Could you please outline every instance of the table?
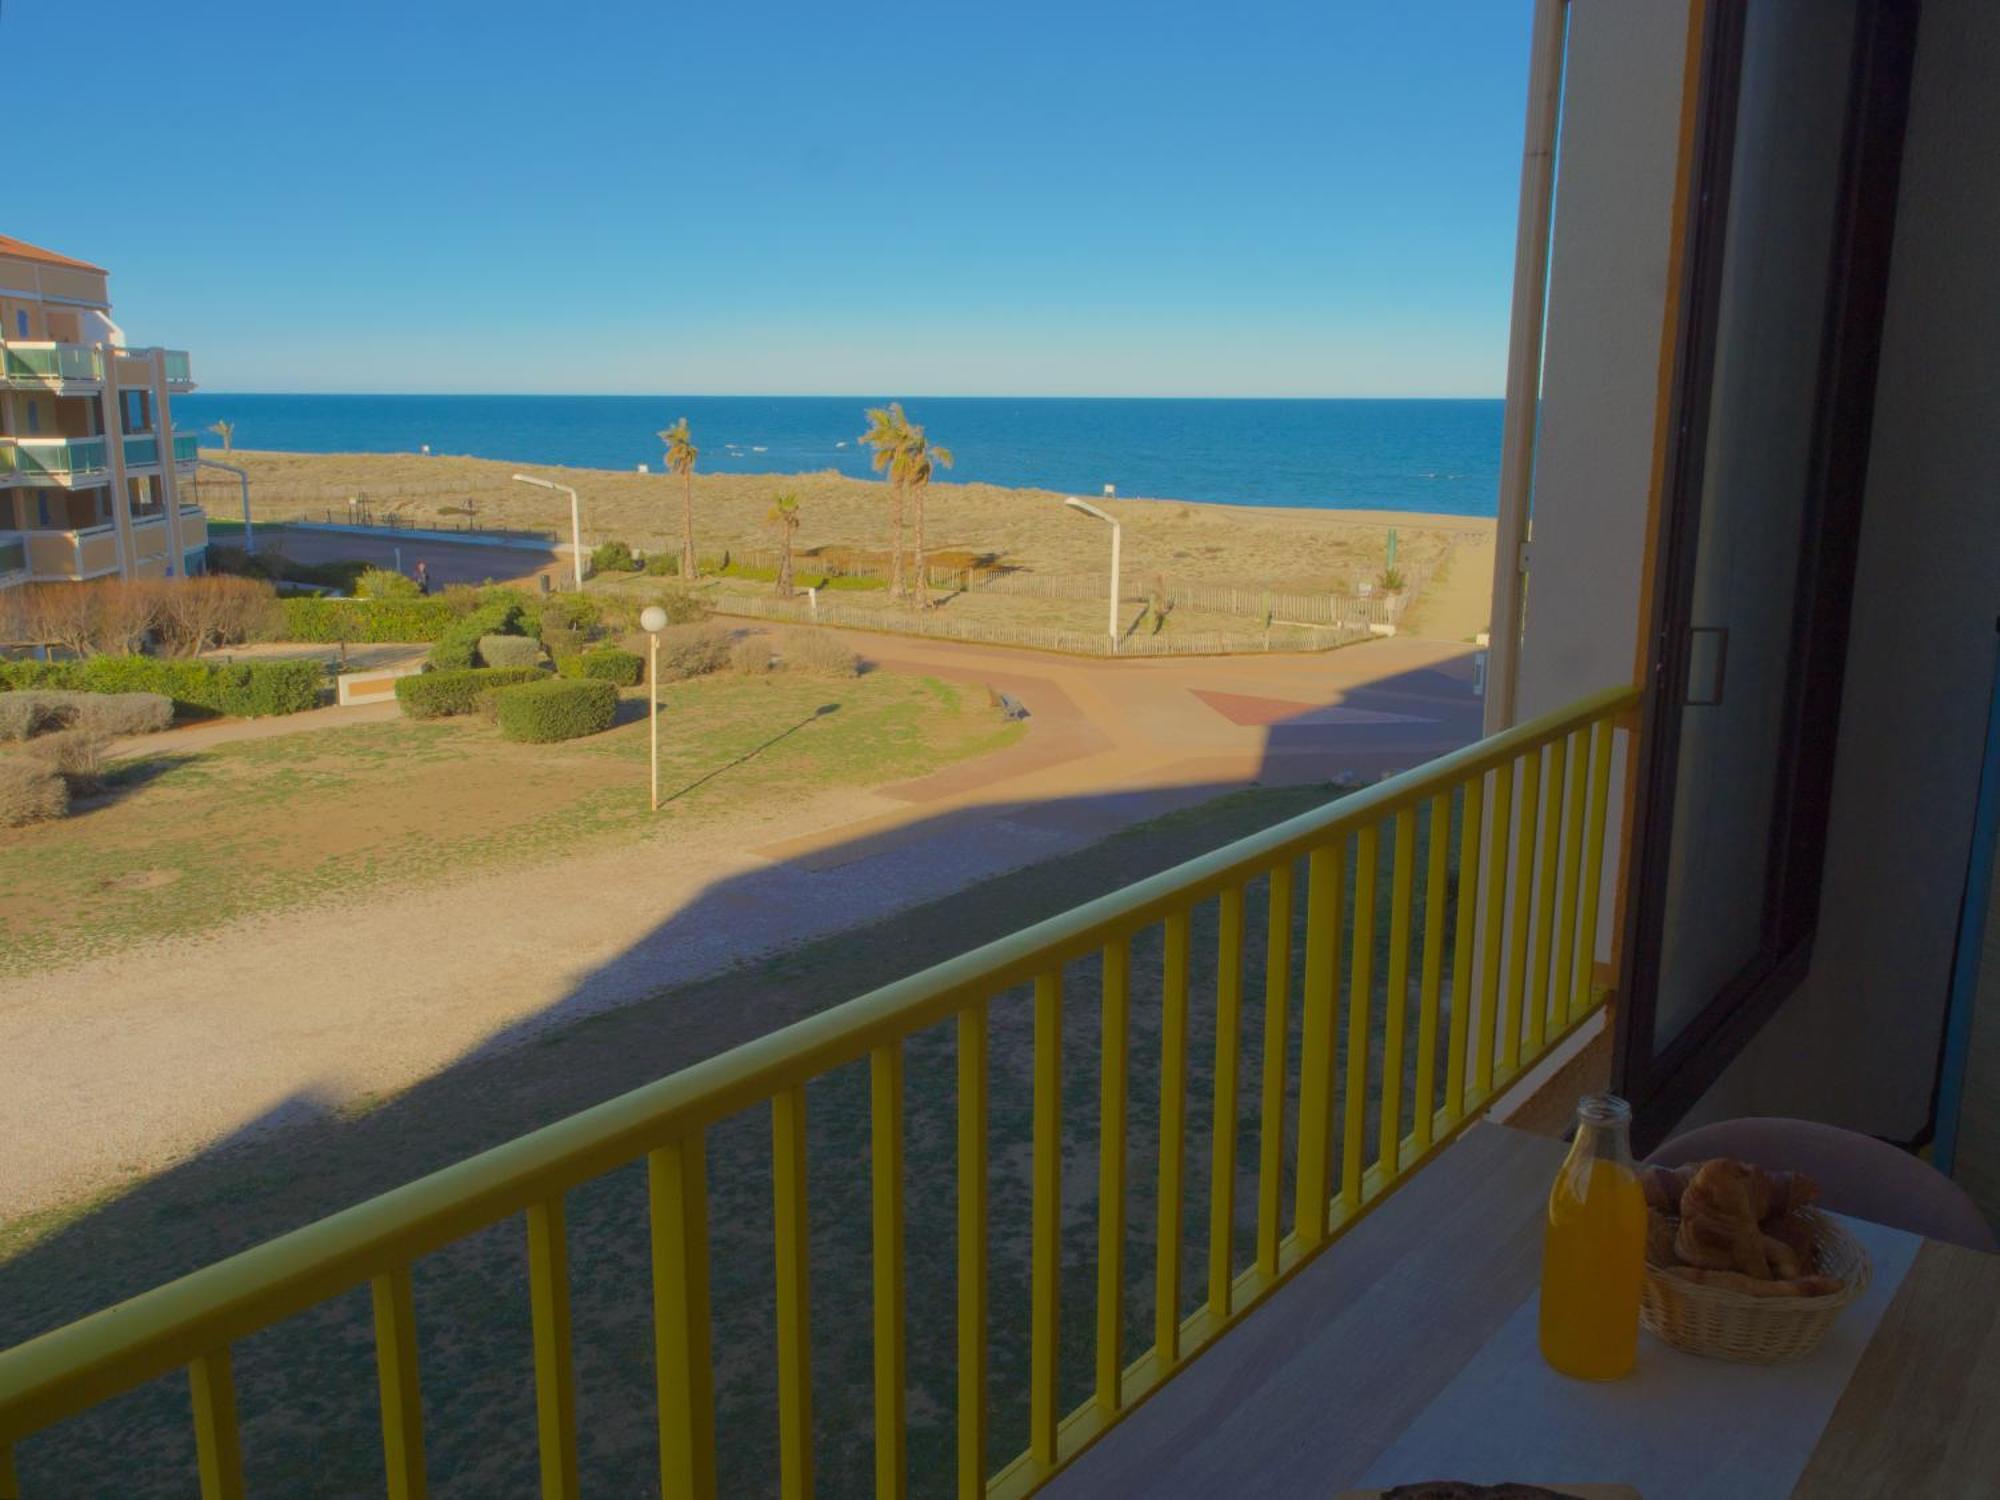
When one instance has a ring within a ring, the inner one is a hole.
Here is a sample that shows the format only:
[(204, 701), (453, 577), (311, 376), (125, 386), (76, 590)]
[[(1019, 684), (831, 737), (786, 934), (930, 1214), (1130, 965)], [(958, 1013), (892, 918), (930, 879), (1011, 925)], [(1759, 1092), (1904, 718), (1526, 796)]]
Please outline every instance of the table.
[[(1418, 1424), (1461, 1415), (1441, 1397), (1448, 1387), (1510, 1353), (1538, 1281), (1542, 1203), (1565, 1148), (1561, 1142), (1484, 1124), (1473, 1129), (1071, 1465), (1042, 1492), (1048, 1497), (1328, 1497), (1370, 1479), (1369, 1469)], [(2000, 1456), (2000, 1259), (1867, 1226), (1904, 1270), (1853, 1364), (1821, 1368), (1819, 1378), (1845, 1381), (1790, 1493), (1798, 1500), (1877, 1493), (1952, 1496), (1992, 1493)], [(1705, 1492), (1764, 1496), (1772, 1491), (1737, 1480), (1720, 1457)], [(1755, 1379), (1805, 1380), (1802, 1366), (1756, 1371)], [(1520, 1479), (1621, 1479), (1628, 1475), (1517, 1475)], [(1476, 1427), (1482, 1413), (1467, 1408), (1461, 1420)], [(1663, 1358), (1687, 1358), (1654, 1345)]]

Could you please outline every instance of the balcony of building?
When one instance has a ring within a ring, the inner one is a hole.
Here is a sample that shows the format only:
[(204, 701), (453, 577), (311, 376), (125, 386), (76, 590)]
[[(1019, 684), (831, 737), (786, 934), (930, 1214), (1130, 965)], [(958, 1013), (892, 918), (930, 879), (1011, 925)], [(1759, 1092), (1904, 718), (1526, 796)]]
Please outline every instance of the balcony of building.
[(121, 569), (120, 541), (116, 525), (108, 520), (81, 527), (47, 527), (0, 532), (0, 588), (35, 582), (83, 582), (128, 573), (140, 577), (175, 576), (191, 568), (190, 558), (196, 557), (208, 546), (206, 516), (199, 506), (181, 505), (179, 512), (179, 556), (174, 553), (175, 538), (164, 513), (135, 514), (130, 525), (131, 568)]
[(105, 484), (110, 474), (107, 441), (104, 437), (15, 437), (0, 437), (0, 480), (14, 486), (75, 488)]
[(13, 390), (38, 390), (60, 395), (86, 395), (100, 391), (104, 376), (103, 352), (92, 346), (72, 343), (0, 341), (0, 385)]

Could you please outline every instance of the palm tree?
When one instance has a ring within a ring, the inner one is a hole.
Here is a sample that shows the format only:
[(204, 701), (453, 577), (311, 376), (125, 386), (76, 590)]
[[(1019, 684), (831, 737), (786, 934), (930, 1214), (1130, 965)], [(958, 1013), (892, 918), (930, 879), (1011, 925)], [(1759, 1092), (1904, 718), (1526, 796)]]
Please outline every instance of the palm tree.
[(665, 460), (668, 468), (683, 479), (683, 517), (681, 559), (681, 578), (692, 581), (698, 574), (692, 526), (692, 475), (700, 450), (691, 442), (687, 418), (682, 417), (671, 427), (655, 434), (666, 446)]
[(227, 454), (232, 450), (234, 426), (233, 422), (226, 420), (218, 420), (209, 426), (208, 430), (217, 435), (221, 441), (223, 453)]
[(779, 531), (781, 551), (776, 586), (776, 593), (783, 598), (793, 595), (793, 537), (800, 524), (799, 503), (795, 493), (785, 492), (775, 496), (766, 520)]
[(925, 498), (935, 467), (951, 468), (955, 460), (950, 450), (928, 442), (923, 426), (907, 423), (902, 463), (905, 484), (914, 501), (915, 540), (914, 545), (914, 599), (918, 609), (928, 609), (930, 605), (927, 589), (925, 539)]
[(907, 445), (910, 426), (899, 403), (892, 403), (886, 408), (866, 409), (866, 415), (871, 427), (858, 440), (860, 444), (873, 448), (872, 465), (878, 471), (884, 472), (892, 489), (893, 538), (890, 589), (891, 599), (904, 596), (903, 546), (907, 473), (903, 457)]

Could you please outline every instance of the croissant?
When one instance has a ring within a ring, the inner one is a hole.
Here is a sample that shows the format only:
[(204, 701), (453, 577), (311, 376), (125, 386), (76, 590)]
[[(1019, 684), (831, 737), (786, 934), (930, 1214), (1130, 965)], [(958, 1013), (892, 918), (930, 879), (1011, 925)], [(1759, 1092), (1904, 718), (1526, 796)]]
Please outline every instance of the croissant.
[(1640, 1169), (1640, 1182), (1648, 1207), (1662, 1214), (1672, 1217), (1680, 1215), (1683, 1194), (1699, 1169), (1699, 1163), (1691, 1163), (1675, 1168), (1647, 1166)]
[(1806, 1207), (1818, 1198), (1818, 1184), (1802, 1174), (1786, 1171), (1769, 1171), (1744, 1162), (1721, 1158), (1702, 1163), (1682, 1187), (1679, 1212), (1688, 1218), (1718, 1212), (1731, 1217), (1747, 1217), (1758, 1223)]
[(1683, 1265), (1661, 1267), (1665, 1273), (1693, 1283), (1738, 1291), (1757, 1297), (1808, 1297), (1829, 1295), (1840, 1290), (1844, 1283), (1836, 1276), (1814, 1275), (1785, 1279), (1766, 1279), (1731, 1271)]
[(1678, 1259), (1689, 1266), (1728, 1271), (1767, 1279), (1774, 1274), (1771, 1251), (1773, 1247), (1785, 1255), (1791, 1254), (1780, 1242), (1766, 1238), (1754, 1221), (1713, 1214), (1681, 1219), (1673, 1245)]

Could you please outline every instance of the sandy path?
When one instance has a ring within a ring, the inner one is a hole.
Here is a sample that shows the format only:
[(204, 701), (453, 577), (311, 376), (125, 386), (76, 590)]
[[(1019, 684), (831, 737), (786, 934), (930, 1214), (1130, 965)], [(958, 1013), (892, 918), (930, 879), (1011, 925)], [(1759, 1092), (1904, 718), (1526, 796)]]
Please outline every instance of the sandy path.
[(0, 984), (0, 1046), (13, 1084), (0, 1101), (0, 1217), (35, 1210), (100, 1190), (214, 1144), (393, 1091), (475, 1050), (505, 1045), (767, 951), (855, 926), (998, 873), (1081, 847), (1120, 826), (1245, 784), (1400, 769), (1478, 733), (1464, 649), (1398, 639), (1311, 657), (1098, 663), (934, 642), (855, 636), (880, 666), (996, 685), (1031, 708), (1030, 735), (1011, 749), (909, 782), (750, 814), (679, 840), (487, 874), (452, 886), (403, 891), (245, 920), (215, 933)]

